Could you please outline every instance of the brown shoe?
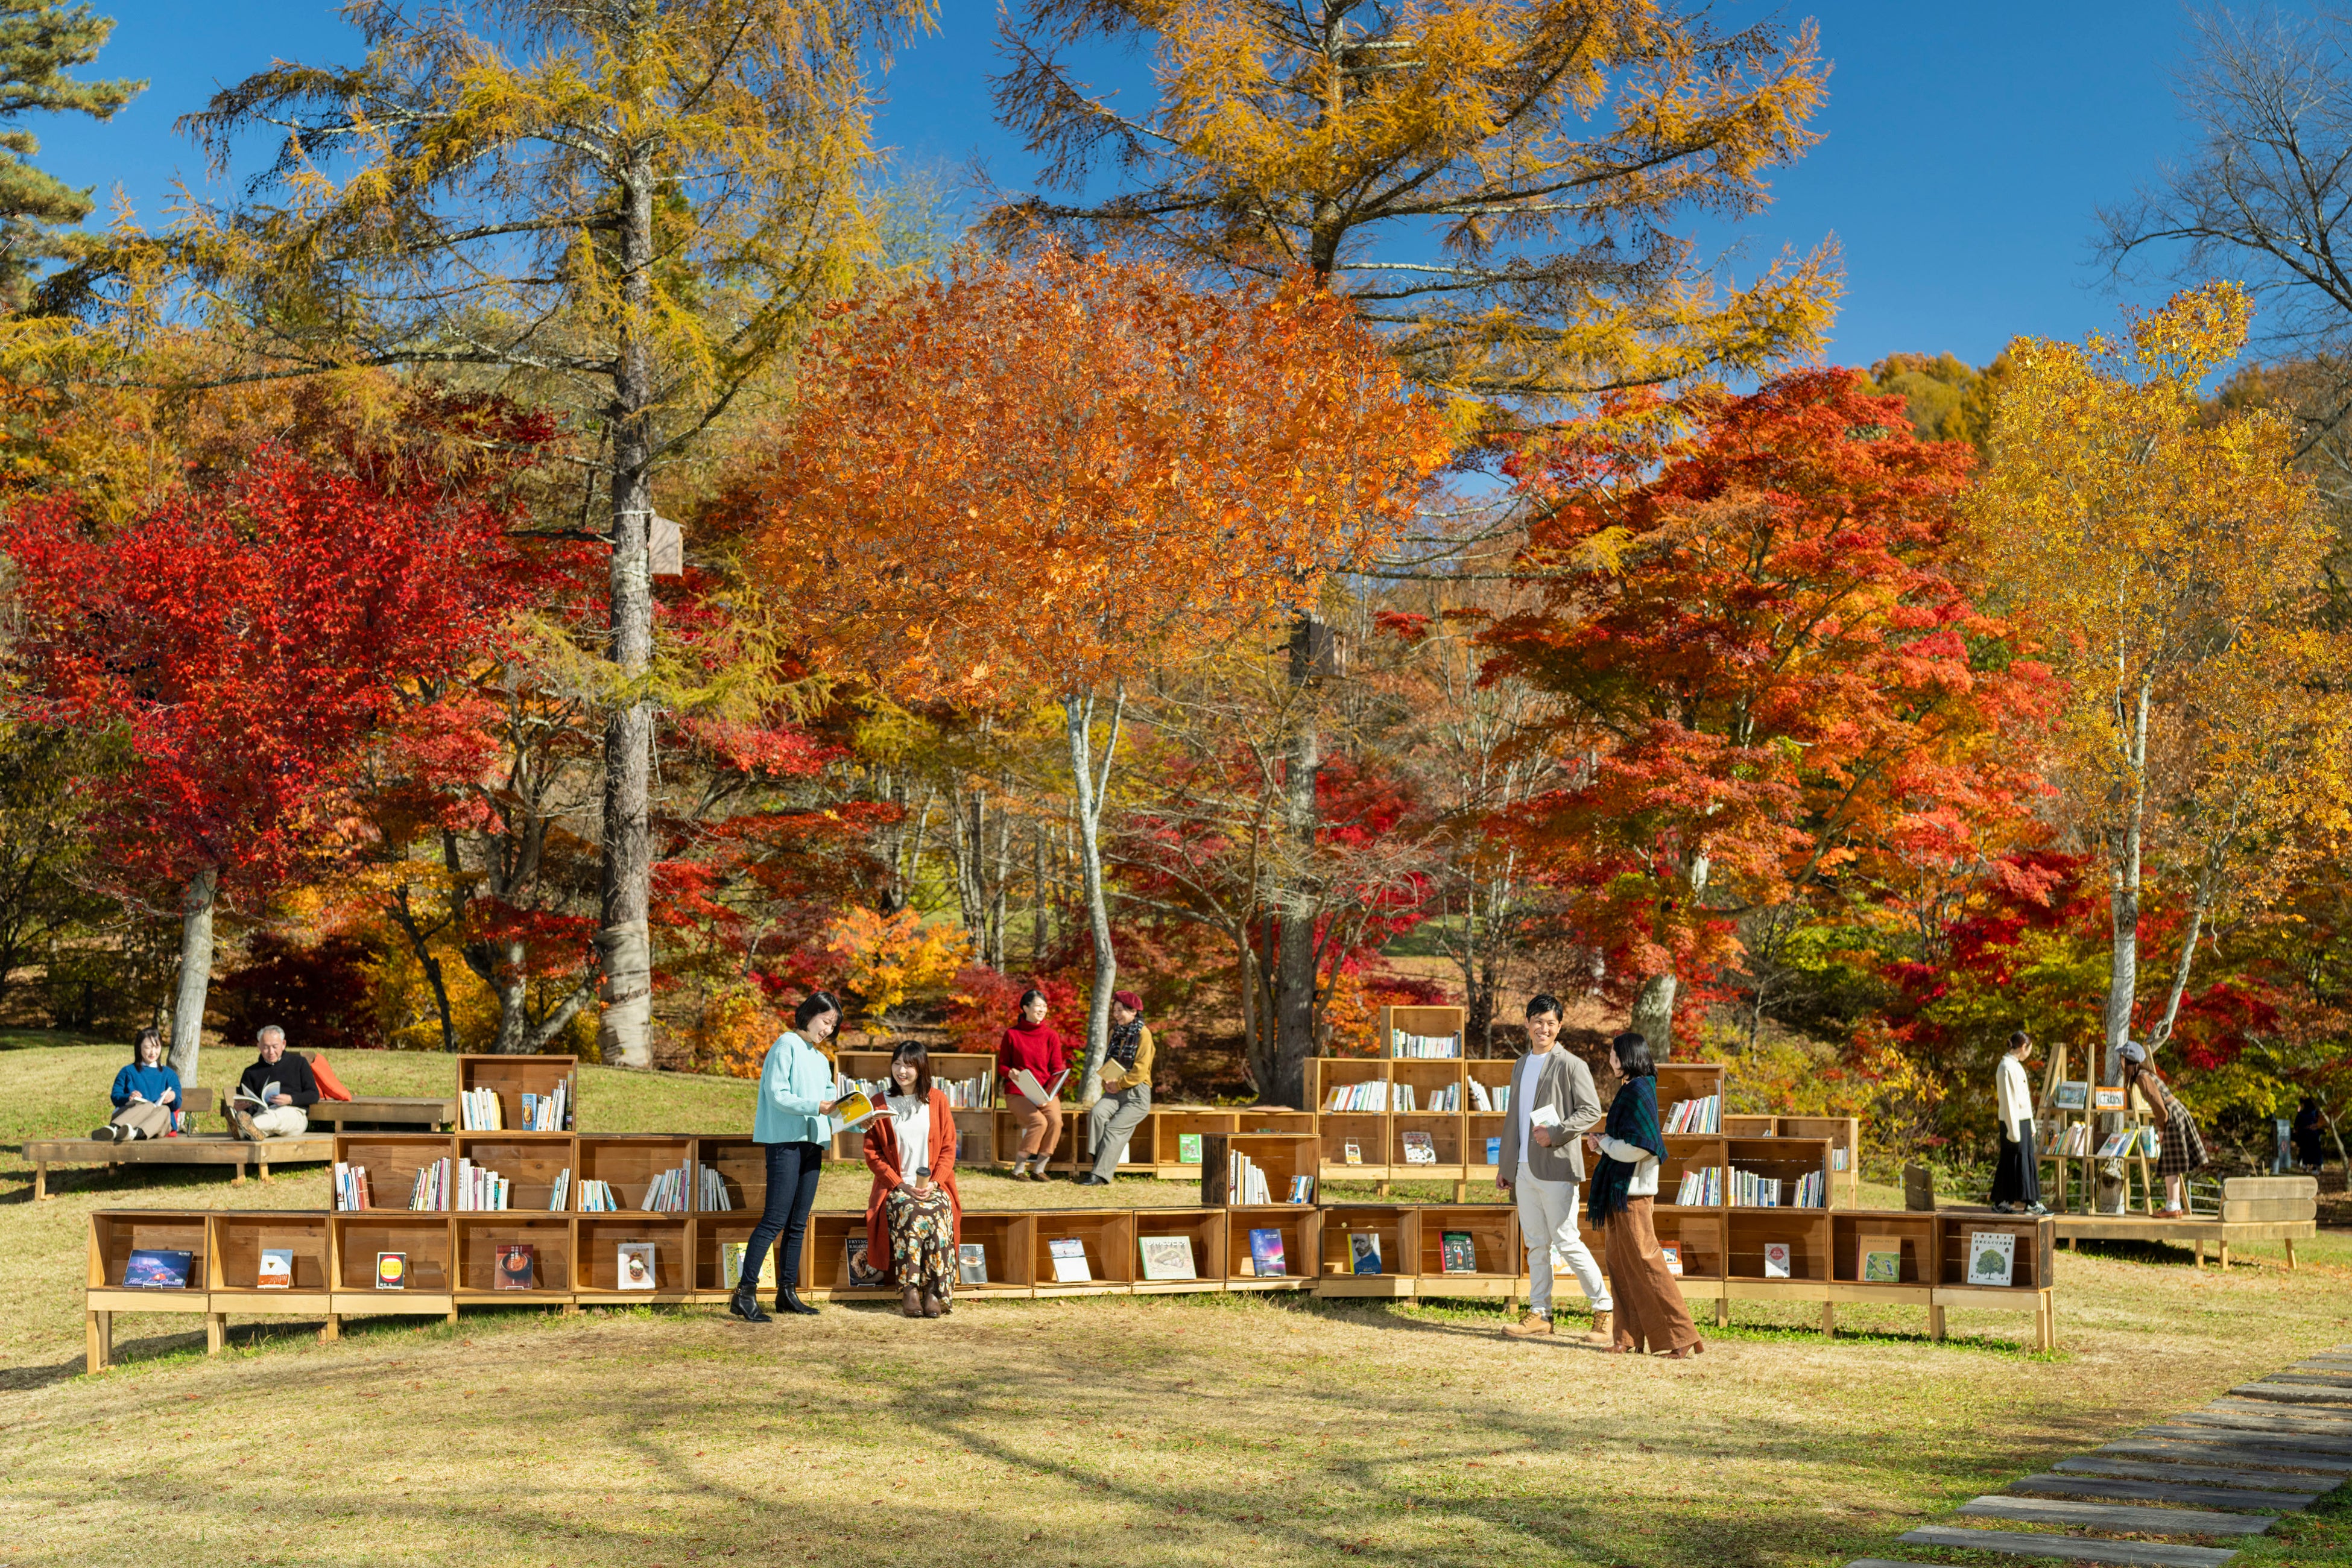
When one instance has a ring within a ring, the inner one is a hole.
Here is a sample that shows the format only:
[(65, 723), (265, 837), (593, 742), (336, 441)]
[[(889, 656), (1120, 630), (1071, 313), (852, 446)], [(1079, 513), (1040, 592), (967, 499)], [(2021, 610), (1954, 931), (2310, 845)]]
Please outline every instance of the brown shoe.
[(249, 1114), (241, 1109), (232, 1108), (230, 1114), (234, 1131), (238, 1139), (249, 1142), (261, 1142), (261, 1137)]
[(1016, 1181), (1026, 1182), (1032, 1180), (1025, 1159), (1016, 1162), (1010, 1174), (1010, 1179)]
[(902, 1291), (902, 1314), (908, 1318), (920, 1318), (925, 1316), (920, 1294), (917, 1289), (910, 1287)]
[(935, 1319), (943, 1315), (944, 1309), (937, 1297), (925, 1293), (921, 1299), (921, 1315), (928, 1319)]
[(1517, 1323), (1507, 1326), (1502, 1331), (1505, 1338), (1515, 1340), (1553, 1336), (1555, 1330), (1551, 1320), (1530, 1311)]
[(1585, 1342), (1603, 1346), (1613, 1342), (1613, 1312), (1606, 1309), (1593, 1312), (1591, 1329), (1582, 1337)]

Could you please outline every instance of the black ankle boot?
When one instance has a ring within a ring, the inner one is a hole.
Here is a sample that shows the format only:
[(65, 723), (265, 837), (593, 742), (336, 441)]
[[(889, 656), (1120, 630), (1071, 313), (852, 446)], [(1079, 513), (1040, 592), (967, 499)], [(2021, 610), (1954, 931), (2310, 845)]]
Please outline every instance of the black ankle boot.
[(761, 1324), (772, 1323), (773, 1318), (760, 1306), (754, 1290), (739, 1286), (730, 1297), (728, 1309), (730, 1316), (750, 1323)]
[(781, 1288), (778, 1292), (777, 1306), (780, 1310), (795, 1315), (817, 1315), (820, 1309), (799, 1299), (793, 1288)]

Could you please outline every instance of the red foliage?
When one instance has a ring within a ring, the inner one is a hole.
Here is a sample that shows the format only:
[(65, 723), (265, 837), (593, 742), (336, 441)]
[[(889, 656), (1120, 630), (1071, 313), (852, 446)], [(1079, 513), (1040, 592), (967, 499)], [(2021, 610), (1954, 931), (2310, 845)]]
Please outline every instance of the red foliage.
[(1073, 1041), (1083, 1042), (1086, 1031), (1086, 997), (1078, 984), (1060, 974), (1022, 976), (1003, 974), (983, 964), (971, 963), (961, 970), (952, 984), (950, 1005), (955, 1051), (994, 1054), (1003, 1031), (1019, 1016), (1019, 997), (1033, 986), (1042, 992), (1048, 1003), (1048, 1021)]

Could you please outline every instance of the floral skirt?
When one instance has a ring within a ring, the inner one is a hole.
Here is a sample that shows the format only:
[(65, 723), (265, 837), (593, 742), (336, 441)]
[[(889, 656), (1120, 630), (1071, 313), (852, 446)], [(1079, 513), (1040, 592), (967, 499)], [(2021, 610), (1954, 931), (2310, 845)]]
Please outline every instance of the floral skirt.
[(953, 1211), (946, 1190), (935, 1185), (927, 1195), (917, 1195), (911, 1184), (902, 1184), (884, 1198), (884, 1217), (890, 1241), (893, 1270), (900, 1289), (915, 1288), (944, 1302), (951, 1300), (956, 1273)]

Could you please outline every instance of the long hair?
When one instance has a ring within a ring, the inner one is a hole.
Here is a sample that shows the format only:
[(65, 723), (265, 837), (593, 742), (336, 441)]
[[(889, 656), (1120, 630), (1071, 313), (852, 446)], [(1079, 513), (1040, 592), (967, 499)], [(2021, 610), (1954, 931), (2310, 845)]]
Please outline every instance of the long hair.
[(131, 1061), (134, 1065), (143, 1065), (142, 1047), (152, 1041), (158, 1047), (157, 1066), (163, 1065), (166, 1056), (161, 1031), (153, 1026), (149, 1026), (141, 1029), (134, 1040)]
[[(927, 1100), (934, 1085), (929, 1066), (927, 1047), (919, 1042), (909, 1040), (896, 1046), (891, 1058), (891, 1068), (902, 1061), (911, 1062), (916, 1067), (917, 1078), (909, 1092), (915, 1097)], [(889, 1078), (892, 1092), (896, 1092), (896, 1079), (893, 1071)]]

